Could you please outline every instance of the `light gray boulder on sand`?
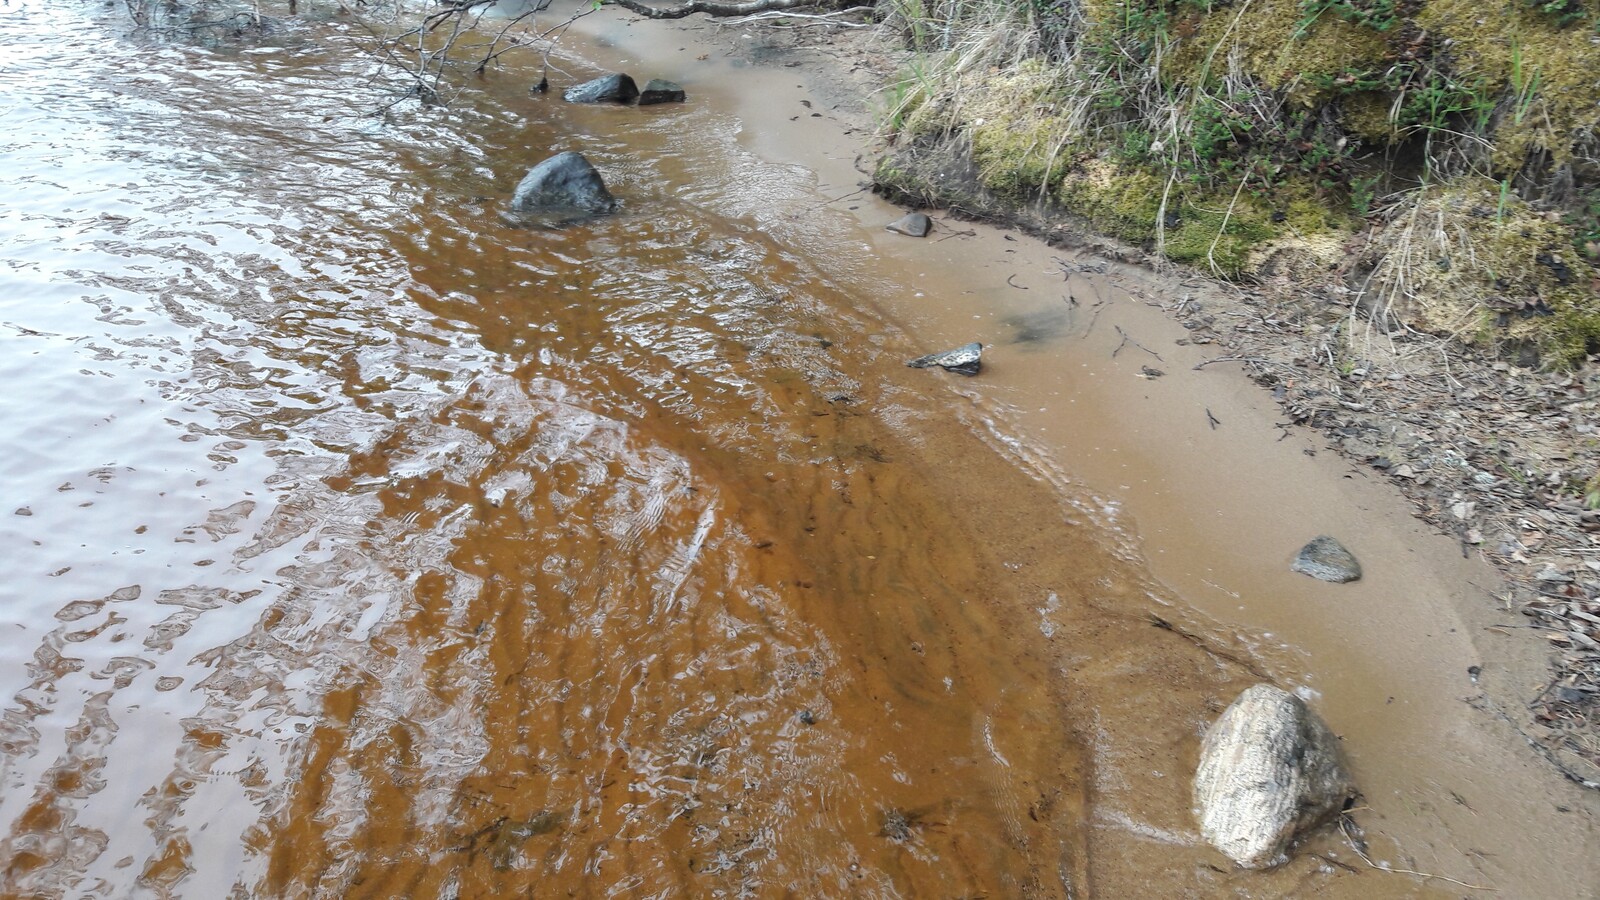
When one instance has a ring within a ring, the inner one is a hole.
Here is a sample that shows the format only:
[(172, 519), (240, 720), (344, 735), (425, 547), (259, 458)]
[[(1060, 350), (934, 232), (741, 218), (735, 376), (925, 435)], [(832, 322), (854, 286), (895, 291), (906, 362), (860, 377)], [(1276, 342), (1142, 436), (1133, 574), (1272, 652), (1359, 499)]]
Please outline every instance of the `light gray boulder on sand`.
[(1326, 535), (1321, 535), (1313, 539), (1298, 552), (1291, 565), (1292, 570), (1332, 583), (1346, 583), (1360, 579), (1362, 575), (1362, 569), (1357, 559), (1338, 540)]
[(886, 230), (914, 237), (925, 237), (930, 231), (932, 227), (931, 219), (925, 214), (918, 212), (908, 214), (886, 226)]
[(1340, 760), (1338, 739), (1301, 699), (1274, 686), (1262, 684), (1246, 689), (1207, 731), (1194, 784), (1194, 799), (1203, 837), (1243, 868), (1267, 868), (1287, 860), (1286, 848), (1297, 834), (1320, 824), (1340, 812), (1355, 788)]

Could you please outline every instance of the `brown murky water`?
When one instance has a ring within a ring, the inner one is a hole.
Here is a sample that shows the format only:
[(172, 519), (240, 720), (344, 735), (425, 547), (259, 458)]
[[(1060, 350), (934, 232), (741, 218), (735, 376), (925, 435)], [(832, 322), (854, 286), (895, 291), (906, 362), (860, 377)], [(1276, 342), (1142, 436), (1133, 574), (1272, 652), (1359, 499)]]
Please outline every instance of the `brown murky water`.
[[(1203, 723), (1259, 672), (1299, 671), (1295, 649), (1205, 626), (1136, 562), (1110, 502), (1073, 485), (1021, 437), (1017, 410), (900, 362), (921, 349), (863, 291), (912, 292), (893, 270), (871, 275), (808, 170), (763, 159), (739, 143), (740, 119), (714, 102), (651, 110), (581, 109), (526, 95), (527, 71), (504, 71), (446, 113), (374, 115), (385, 85), (337, 24), (295, 30), (257, 47), (223, 50), (119, 40), (120, 22), (68, 1), (22, 0), (0, 11), (4, 209), (0, 211), (0, 422), (5, 422), (0, 539), (11, 571), (0, 590), (0, 888), (16, 897), (1425, 896), (1424, 882), (1369, 873), (1331, 837), (1269, 875), (1228, 873), (1192, 832), (1186, 786)], [(622, 214), (558, 232), (510, 230), (496, 209), (529, 164), (569, 147), (588, 152), (626, 203)]]

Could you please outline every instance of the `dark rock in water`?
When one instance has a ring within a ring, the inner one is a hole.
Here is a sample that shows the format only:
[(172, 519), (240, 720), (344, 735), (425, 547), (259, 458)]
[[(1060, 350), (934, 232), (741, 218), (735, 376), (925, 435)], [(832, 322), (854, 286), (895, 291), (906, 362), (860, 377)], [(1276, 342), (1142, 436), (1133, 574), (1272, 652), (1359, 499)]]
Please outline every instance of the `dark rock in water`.
[(886, 226), (886, 230), (914, 237), (925, 237), (931, 230), (932, 224), (930, 218), (922, 213), (910, 213)]
[(1340, 761), (1337, 736), (1297, 697), (1271, 685), (1260, 684), (1244, 690), (1205, 734), (1194, 784), (1194, 801), (1203, 837), (1243, 868), (1266, 868), (1285, 861), (1288, 844), (1298, 834), (1335, 816), (1354, 792), (1353, 782)]
[(640, 94), (638, 100), (640, 106), (652, 105), (676, 102), (684, 102), (686, 98), (686, 93), (682, 87), (674, 82), (662, 79), (651, 79)]
[(918, 368), (941, 367), (949, 371), (970, 376), (978, 375), (981, 370), (981, 361), (982, 343), (973, 342), (954, 349), (917, 358), (907, 362), (908, 366)]
[(1335, 583), (1344, 583), (1358, 580), (1362, 574), (1361, 566), (1355, 557), (1334, 538), (1324, 535), (1315, 538), (1299, 551), (1291, 566), (1292, 570), (1322, 580)]
[(545, 160), (533, 168), (516, 186), (511, 205), (513, 213), (525, 217), (555, 216), (582, 217), (610, 212), (616, 208), (618, 202), (607, 189), (600, 174), (581, 153), (567, 151)]
[(639, 97), (639, 91), (633, 79), (624, 72), (604, 76), (567, 89), (562, 96), (567, 102), (578, 103), (630, 103)]
[(547, 93), (549, 89), (548, 77), (542, 76), (538, 83), (531, 89), (531, 92), (542, 94)]

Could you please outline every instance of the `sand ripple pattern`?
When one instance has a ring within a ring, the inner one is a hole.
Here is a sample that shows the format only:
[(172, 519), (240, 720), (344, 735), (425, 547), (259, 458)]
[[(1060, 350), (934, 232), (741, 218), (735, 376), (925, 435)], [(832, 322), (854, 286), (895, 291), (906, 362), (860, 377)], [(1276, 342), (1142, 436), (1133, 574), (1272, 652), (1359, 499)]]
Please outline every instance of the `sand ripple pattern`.
[[(622, 132), (605, 110), (553, 109), (511, 75), (447, 114), (377, 116), (385, 85), (338, 24), (292, 29), (248, 48), (126, 41), (103, 9), (62, 0), (20, 0), (0, 12), (8, 65), (0, 72), (0, 378), (1, 538), (11, 569), (0, 600), (0, 888), (25, 897), (1064, 896), (1089, 882), (1089, 855), (1190, 838), (1183, 802), (1140, 806), (1149, 755), (1170, 756), (1191, 741), (1206, 695), (1231, 689), (1239, 673), (1115, 606), (1146, 603), (1145, 591), (1042, 483), (991, 451), (993, 423), (946, 415), (945, 401), (895, 387), (903, 346), (786, 237), (791, 217), (762, 211), (810, 189), (803, 174), (762, 165), (733, 149), (736, 124), (693, 104)], [(582, 145), (627, 202), (622, 214), (557, 233), (501, 226), (494, 207), (529, 163)], [(1113, 703), (1134, 679), (1152, 684), (1139, 713), (1158, 723), (1119, 755), (1106, 752)]]

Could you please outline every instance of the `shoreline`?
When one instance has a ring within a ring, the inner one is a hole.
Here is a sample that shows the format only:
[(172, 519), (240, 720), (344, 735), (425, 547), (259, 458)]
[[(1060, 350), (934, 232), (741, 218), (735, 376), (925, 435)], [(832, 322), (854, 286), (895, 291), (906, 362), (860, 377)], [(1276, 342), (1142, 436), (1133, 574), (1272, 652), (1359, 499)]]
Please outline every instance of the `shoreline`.
[[(77, 41), (57, 95), (104, 83), (103, 107), (63, 101), (62, 128), (115, 133), (107, 147), (158, 150), (131, 211), (202, 241), (241, 213), (306, 227), (233, 233), (277, 292), (257, 303), (202, 286), (183, 299), (245, 315), (236, 343), (285, 363), (238, 387), (252, 408), (295, 415), (314, 390), (328, 403), (266, 436), (223, 422), (213, 432), (265, 447), (262, 470), (233, 485), (277, 502), (215, 509), (218, 487), (139, 510), (79, 502), (26, 470), (14, 539), (44, 580), (18, 630), (86, 659), (119, 653), (141, 628), (163, 640), (171, 565), (93, 603), (105, 623), (82, 622), (85, 603), (144, 560), (54, 569), (41, 554), (94, 555), (25, 539), (37, 521), (65, 536), (137, 517), (188, 549), (192, 523), (240, 508), (222, 547), (197, 545), (209, 584), (250, 602), (141, 656), (153, 671), (95, 696), (65, 668), (40, 684), (43, 740), (84, 744), (53, 724), (101, 704), (128, 733), (97, 753), (111, 776), (78, 793), (30, 743), (7, 745), (8, 805), (52, 810), (16, 820), (11, 841), (54, 840), (68, 823), (146, 846), (114, 802), (171, 777), (156, 717), (169, 713), (222, 733), (191, 771), (191, 734), (170, 736), (183, 787), (161, 819), (197, 836), (144, 866), (193, 891), (515, 895), (603, 887), (694, 895), (782, 888), (809, 895), (1448, 897), (1479, 885), (1516, 896), (1579, 897), (1600, 880), (1600, 796), (1560, 780), (1504, 710), (1539, 687), (1546, 641), (1480, 596), (1501, 591), (1488, 561), (1418, 520), (1379, 468), (1347, 461), (1313, 427), (1283, 421), (1282, 400), (1319, 386), (1289, 379), (1276, 399), (1241, 367), (1295, 323), (1244, 292), (1182, 272), (1141, 268), (1138, 253), (1061, 232), (1054, 245), (942, 212), (924, 240), (885, 231), (903, 210), (872, 193), (875, 91), (898, 57), (883, 33), (690, 20), (668, 25), (568, 0), (581, 15), (558, 49), (551, 94), (528, 91), (541, 69), (529, 55), (460, 85), (461, 106), (377, 117), (348, 103), (386, 98), (366, 68), (356, 22), (313, 23), (264, 52), (144, 55), (141, 47)], [(1339, 734), (1364, 800), (1271, 871), (1239, 870), (1204, 842), (1189, 806), (1201, 735), (1230, 700), (1260, 681), (1295, 691)], [(617, 214), (551, 232), (510, 229), (492, 213), (526, 167), (568, 148), (591, 153), (624, 204)], [(162, 186), (210, 184), (163, 157), (170, 145), (263, 161), (261, 190), (168, 209)], [(559, 92), (599, 68), (682, 82), (691, 101), (648, 109), (563, 104)], [(35, 885), (139, 878), (138, 853), (28, 857)], [(1332, 586), (1289, 571), (1291, 555), (1313, 534), (1337, 535), (1362, 559), (1364, 580)], [(980, 378), (906, 367), (906, 360), (976, 340), (987, 347)], [(241, 253), (168, 256), (155, 231), (130, 243), (163, 267), (230, 275)], [(296, 731), (255, 723), (240, 697), (278, 674)], [(244, 374), (198, 350), (174, 365), (228, 385)], [(122, 381), (164, 410), (168, 387), (130, 367)], [(272, 467), (276, 450), (309, 436), (323, 455)], [(144, 119), (128, 101), (174, 102), (183, 115)], [(103, 197), (91, 181), (82, 201), (35, 200), (40, 217)], [(114, 329), (142, 348), (147, 322), (93, 320)], [(79, 387), (92, 372), (62, 366), (36, 377)], [(307, 148), (332, 148), (314, 178), (297, 169)], [(229, 409), (224, 392), (193, 403), (195, 418)], [(331, 338), (359, 365), (343, 368), (324, 353)], [(6, 660), (29, 676), (26, 637)], [(35, 141), (39, 164), (55, 166), (58, 147)], [(122, 462), (166, 473), (155, 455)], [(266, 777), (245, 759), (282, 759)], [(285, 565), (256, 557), (267, 540)]]
[[(960, 158), (946, 158), (953, 194), (914, 197), (877, 178), (878, 161), (894, 159), (893, 150), (875, 137), (860, 140), (855, 169), (868, 175), (865, 185), (894, 205), (937, 213), (939, 217), (1021, 232), (1056, 249), (1083, 252), (1148, 275), (1146, 288), (1180, 285), (1186, 297), (1156, 303), (1213, 352), (1196, 365), (1226, 364), (1271, 394), (1288, 426), (1317, 434), (1320, 444), (1396, 490), (1419, 522), (1457, 542), (1463, 558), (1484, 558), (1502, 583), (1479, 586), (1488, 610), (1462, 608), (1485, 628), (1507, 628), (1495, 613), (1515, 608), (1537, 629), (1579, 632), (1551, 649), (1550, 661), (1532, 659), (1544, 645), (1531, 640), (1509, 655), (1508, 672), (1485, 671), (1472, 677), (1495, 684), (1494, 714), (1503, 718), (1561, 775), (1585, 788), (1600, 788), (1600, 692), (1582, 690), (1600, 671), (1600, 650), (1584, 637), (1600, 604), (1600, 569), (1600, 515), (1563, 496), (1560, 489), (1600, 467), (1600, 439), (1584, 440), (1583, 412), (1600, 409), (1600, 371), (1593, 360), (1577, 371), (1544, 373), (1507, 364), (1477, 348), (1414, 332), (1367, 335), (1367, 357), (1334, 362), (1329, 345), (1358, 318), (1341, 293), (1310, 286), (1284, 272), (1253, 284), (1231, 284), (1091, 230), (1080, 219), (1055, 220), (972, 192)], [(848, 81), (819, 66), (815, 90), (843, 108), (870, 78)], [(870, 112), (850, 107), (844, 135), (871, 133)], [(1518, 424), (1505, 444), (1502, 414)], [(933, 237), (961, 237), (958, 227), (946, 226)], [(884, 84), (893, 71), (879, 68), (874, 75)], [(1204, 304), (1190, 301), (1203, 291)], [(1576, 752), (1587, 741), (1588, 756)]]
[[(1558, 810), (1573, 811), (1593, 822), (1600, 809), (1592, 794), (1566, 782), (1525, 743), (1530, 741), (1514, 713), (1547, 675), (1541, 646), (1506, 627), (1517, 623), (1482, 596), (1495, 594), (1494, 571), (1480, 560), (1460, 560), (1465, 568), (1457, 572), (1447, 560), (1459, 553), (1458, 547), (1437, 537), (1392, 486), (1396, 480), (1354, 460), (1348, 448), (1325, 442), (1326, 431), (1280, 421), (1286, 398), (1265, 393), (1247, 373), (1228, 373), (1212, 363), (1249, 347), (1223, 324), (1244, 314), (1264, 324), (1271, 318), (1251, 312), (1247, 295), (1192, 273), (1164, 274), (1134, 265), (1120, 265), (1115, 259), (1097, 264), (1092, 258), (1079, 264), (1107, 266), (1126, 289), (1128, 302), (1114, 305), (1125, 320), (1096, 315), (1096, 331), (1073, 358), (1082, 367), (1085, 355), (1118, 354), (1115, 327), (1126, 326), (1139, 342), (1159, 349), (1165, 360), (1182, 359), (1187, 365), (1154, 364), (1177, 376), (1199, 366), (1187, 393), (1163, 400), (1166, 413), (1193, 413), (1195, 398), (1221, 392), (1231, 407), (1220, 430), (1234, 436), (1253, 427), (1232, 446), (1250, 454), (1283, 441), (1315, 467), (1324, 484), (1356, 484), (1352, 506), (1384, 524), (1380, 534), (1401, 535), (1406, 543), (1428, 548), (1429, 562), (1420, 568), (1389, 573), (1388, 589), (1404, 598), (1414, 584), (1406, 576), (1420, 572), (1436, 586), (1405, 640), (1388, 646), (1403, 657), (1429, 644), (1445, 642), (1446, 635), (1430, 635), (1421, 624), (1429, 614), (1446, 614), (1455, 622), (1444, 626), (1449, 632), (1464, 631), (1471, 635), (1451, 637), (1457, 649), (1443, 655), (1451, 661), (1451, 671), (1432, 672), (1432, 692), (1463, 707), (1445, 717), (1451, 724), (1439, 739), (1460, 739), (1469, 727), (1473, 738), (1495, 746), (1499, 757), (1517, 760), (1517, 784), (1534, 786)], [(817, 31), (800, 38), (693, 19), (666, 26), (682, 34), (711, 31), (694, 36), (741, 66), (765, 71), (798, 70), (807, 104), (789, 116), (774, 108), (774, 99), (720, 86), (709, 92), (748, 123), (740, 142), (771, 161), (812, 168), (825, 203), (859, 219), (865, 229), (880, 228), (889, 207), (861, 196), (862, 181), (869, 176), (873, 149), (870, 116), (862, 97), (874, 67), (862, 57), (879, 51), (839, 48), (839, 44), (860, 43), (861, 35), (829, 35), (826, 48), (804, 47)], [(1235, 601), (1238, 581), (1294, 590), (1297, 584), (1274, 570), (1244, 574), (1205, 558), (1206, 548), (1193, 548), (1192, 526), (1171, 527), (1158, 519), (1158, 507), (1178, 495), (1204, 503), (1208, 491), (1215, 492), (1201, 459), (1191, 458), (1187, 468), (1170, 459), (1140, 462), (1147, 480), (1160, 479), (1156, 489), (1117, 484), (1117, 469), (1126, 462), (1107, 462), (1094, 471), (1095, 454), (1084, 444), (1081, 455), (1064, 462), (1070, 481), (1114, 494), (1128, 509), (1123, 521), (1155, 575), (1182, 598), (1210, 631), (1243, 633), (1247, 652), (1266, 657), (1270, 671), (1283, 675), (1305, 670), (1306, 656), (1279, 629), (1296, 616), (1275, 611), (1262, 622), (1260, 601), (1241, 631)], [(1024, 252), (1010, 235), (979, 225), (970, 227), (950, 215), (935, 215), (940, 227), (922, 244), (871, 239), (914, 267), (926, 261), (913, 258), (927, 247), (958, 245), (968, 257)], [(913, 334), (935, 334), (954, 345), (968, 336), (951, 330), (950, 316), (926, 315), (913, 304), (887, 304), (875, 299), (872, 304)], [(998, 297), (1017, 290), (1045, 291), (1046, 285), (1013, 264), (1010, 276), (995, 287)], [(1324, 629), (1320, 641), (1368, 659), (1383, 646), (1362, 651), (1350, 645), (1351, 637)], [(802, 141), (790, 142), (781, 131), (783, 123), (822, 118), (826, 127), (807, 127)], [(601, 43), (638, 52), (638, 45), (666, 46), (659, 38), (606, 38)], [(645, 21), (617, 15), (611, 23), (590, 22), (590, 33), (601, 35)], [(1346, 733), (1356, 701), (1323, 691), (1324, 702), (1344, 705), (1346, 713), (1334, 728)], [(1361, 607), (1373, 611), (1378, 637), (1392, 630), (1380, 620), (1386, 599), (1375, 595)], [(1060, 254), (1050, 246), (1031, 247), (1031, 262), (1044, 265)], [(1212, 430), (1191, 420), (1182, 435), (1192, 441)], [(1100, 410), (1098, 422), (1116, 427), (1117, 410)], [(1124, 349), (1114, 363), (1121, 367), (1144, 354)], [(1175, 351), (1150, 339), (1155, 329), (1164, 329)], [(1129, 376), (1108, 363), (1096, 377)], [(1229, 480), (1234, 489), (1257, 478), (1254, 472)], [(1182, 382), (1169, 377), (1150, 381), (1152, 389)], [(1280, 517), (1256, 531), (1263, 535), (1284, 524)], [(1089, 246), (1102, 251), (1115, 245), (1088, 237)], [(1413, 668), (1442, 657), (1424, 652)], [(1146, 426), (1145, 438), (1160, 442), (1164, 436)], [(1019, 405), (1007, 394), (996, 409)], [(1053, 432), (1058, 452), (1069, 438)], [(1142, 259), (1131, 249), (1119, 257), (1125, 261)], [(1411, 752), (1428, 753), (1425, 743), (1413, 743)], [(1360, 518), (1346, 520), (1352, 529), (1363, 527)], [(1157, 296), (1172, 289), (1181, 293), (1176, 297)], [(1413, 868), (1432, 871), (1421, 859)], [(1385, 727), (1380, 716), (1368, 728)], [(1158, 457), (1173, 455), (1169, 449), (1155, 451)], [(1209, 592), (1215, 596), (1209, 601), (1195, 602)], [(1341, 487), (1329, 490), (1332, 497), (1346, 491)], [(1254, 323), (1242, 333), (1253, 333), (1259, 325)], [(1214, 577), (1219, 567), (1228, 578)]]

